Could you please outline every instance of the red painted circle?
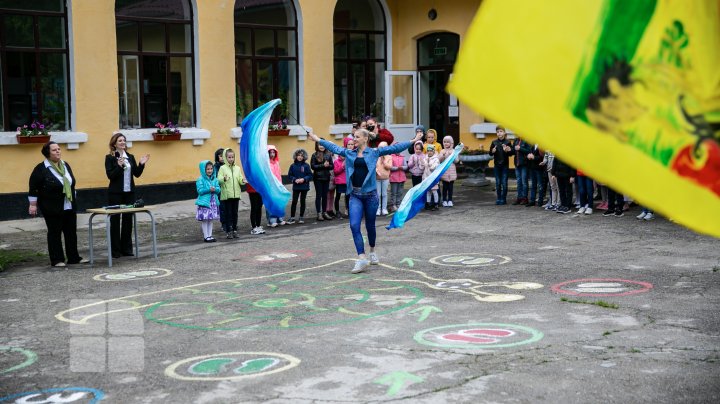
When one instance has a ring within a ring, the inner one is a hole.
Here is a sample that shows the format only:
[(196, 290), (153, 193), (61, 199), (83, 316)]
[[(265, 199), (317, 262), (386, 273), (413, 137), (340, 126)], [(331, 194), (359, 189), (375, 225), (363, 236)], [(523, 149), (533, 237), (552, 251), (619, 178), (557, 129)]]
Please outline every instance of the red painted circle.
[[(602, 297), (625, 296), (648, 292), (653, 286), (652, 284), (647, 282), (613, 278), (590, 278), (586, 279), (579, 279), (567, 281), (553, 285), (550, 289), (556, 293), (565, 294), (574, 296), (593, 297)], [(610, 293), (586, 293), (564, 289), (564, 286), (575, 283), (583, 283), (586, 282), (620, 282), (633, 285), (638, 288), (626, 292)]]
[(441, 339), (451, 341), (455, 341), (474, 344), (491, 344), (499, 342), (501, 338), (509, 337), (515, 334), (515, 332), (504, 329), (471, 329), (467, 330), (460, 330), (455, 333), (444, 334), (440, 336)]

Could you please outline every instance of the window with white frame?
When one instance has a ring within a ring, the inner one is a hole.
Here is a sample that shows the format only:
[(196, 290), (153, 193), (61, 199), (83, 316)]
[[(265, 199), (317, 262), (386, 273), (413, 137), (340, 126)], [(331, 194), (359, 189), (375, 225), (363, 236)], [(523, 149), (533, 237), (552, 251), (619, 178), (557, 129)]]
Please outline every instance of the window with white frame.
[(387, 66), (387, 58), (386, 41), (387, 33), (385, 15), (378, 0), (338, 0), (334, 12), (334, 83), (335, 123), (357, 122), (364, 116), (369, 115), (379, 117), (383, 116), (384, 73)]
[(153, 127), (158, 123), (172, 122), (178, 126), (191, 127), (195, 125), (196, 117), (194, 97), (195, 91), (194, 84), (193, 15), (190, 0), (115, 0), (119, 100), (120, 129)]
[(298, 72), (298, 36), (296, 10), (291, 0), (268, 0), (258, 1), (236, 0), (234, 11), (234, 24), (236, 79), (236, 117), (238, 126), (246, 115), (259, 106), (273, 99), (279, 98), (282, 102), (273, 113), (273, 120), (287, 120), (287, 124), (297, 124), (299, 115)]
[(0, 120), (4, 131), (14, 131), (19, 127), (37, 121), (50, 130), (63, 131), (70, 129), (69, 71), (67, 8), (65, 0), (1, 0), (0, 5)]

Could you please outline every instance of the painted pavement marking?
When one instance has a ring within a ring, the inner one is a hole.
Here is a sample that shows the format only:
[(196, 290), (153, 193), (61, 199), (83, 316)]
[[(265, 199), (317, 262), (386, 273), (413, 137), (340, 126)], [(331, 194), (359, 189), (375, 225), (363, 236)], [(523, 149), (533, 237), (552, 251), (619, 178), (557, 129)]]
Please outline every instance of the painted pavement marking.
[(427, 319), (430, 314), (434, 312), (441, 313), (442, 313), (442, 310), (434, 306), (430, 305), (425, 305), (427, 306), (422, 306), (410, 311), (410, 313), (420, 312), (420, 316), (419, 317), (418, 322), (422, 322)]
[(7, 368), (3, 370), (0, 370), (0, 374), (8, 373), (17, 370), (21, 369), (30, 365), (37, 361), (37, 354), (33, 351), (21, 348), (16, 347), (4, 346), (0, 346), (0, 352), (17, 353), (21, 354), (25, 358), (22, 362), (15, 365)]
[(290, 355), (271, 352), (229, 352), (199, 356), (190, 358), (176, 362), (165, 369), (165, 375), (173, 379), (193, 381), (233, 381), (269, 375), (285, 371), (300, 365), (300, 359)]
[(506, 264), (512, 260), (509, 257), (484, 253), (468, 253), (464, 254), (457, 254), (443, 255), (431, 258), (429, 262), (436, 265), (455, 267), (476, 267)]
[[(342, 259), (328, 263), (275, 274), (224, 280), (204, 282), (178, 287), (131, 295), (105, 300), (68, 309), (55, 314), (56, 319), (74, 324), (86, 324), (94, 318), (130, 310), (141, 310), (166, 305), (165, 309), (170, 308), (179, 295), (196, 295), (205, 298), (222, 290), (226, 296), (242, 285), (248, 285), (250, 281), (275, 280), (282, 276), (287, 277), (286, 281), (291, 283), (294, 278), (298, 283), (303, 273), (355, 262), (355, 259)], [(420, 279), (371, 279), (384, 287), (375, 287), (372, 291), (397, 290), (404, 288), (417, 296), (423, 295), (417, 290), (399, 284), (406, 283), (418, 283), (435, 290), (464, 294), (482, 302), (506, 302), (524, 299), (524, 295), (492, 292), (485, 291), (489, 288), (504, 288), (518, 291), (542, 288), (542, 284), (531, 282), (480, 282), (470, 279), (441, 279), (432, 277), (421, 271), (406, 268), (402, 269), (385, 264), (379, 265), (392, 271), (381, 273), (391, 277), (410, 274), (418, 275)], [(291, 305), (293, 298), (297, 307), (299, 295), (282, 296), (266, 286), (263, 297), (254, 298), (250, 304), (257, 309), (268, 309), (268, 306), (277, 308)], [(292, 326), (297, 317), (286, 315), (278, 320), (278, 326), (285, 328)], [(177, 313), (176, 316), (186, 316), (190, 317), (205, 314), (207, 310), (206, 303), (195, 312)], [(337, 313), (352, 315), (360, 319), (364, 314), (341, 307), (337, 309)], [(121, 308), (114, 304), (112, 310), (105, 303), (119, 302), (127, 307)], [(226, 324), (238, 319), (225, 318)], [(186, 326), (189, 320), (179, 320)], [(309, 311), (314, 306), (305, 304)], [(354, 277), (365, 279), (370, 278), (355, 275)], [(169, 316), (162, 316), (166, 321)], [(397, 283), (389, 285), (385, 282)], [(352, 278), (346, 282), (353, 282)]]
[(96, 389), (84, 387), (66, 387), (64, 388), (53, 388), (19, 393), (3, 397), (0, 397), (0, 403), (10, 403), (25, 404), (36, 403), (49, 404), (72, 403), (93, 404), (102, 400), (105, 396), (104, 392)]
[(173, 271), (162, 268), (146, 268), (129, 272), (121, 273), (104, 273), (94, 276), (93, 279), (99, 281), (126, 281), (144, 279), (159, 278), (171, 275)]
[(374, 381), (374, 383), (388, 385), (388, 389), (385, 395), (394, 396), (408, 384), (420, 383), (424, 381), (423, 378), (408, 372), (402, 371), (396, 371), (383, 376)]
[(288, 251), (254, 251), (246, 252), (232, 259), (232, 261), (251, 261), (255, 263), (269, 263), (288, 262), (293, 260), (311, 258), (313, 255), (312, 251), (306, 250), (292, 250)]
[(553, 285), (550, 289), (556, 293), (565, 294), (574, 296), (593, 297), (611, 297), (632, 295), (647, 292), (654, 287), (652, 284), (647, 282), (622, 279), (612, 278), (591, 278), (589, 279), (579, 279), (567, 281)]
[[(261, 329), (283, 329), (342, 324), (379, 316), (404, 309), (416, 304), (424, 296), (419, 289), (396, 282), (377, 281), (364, 275), (342, 274), (325, 272), (274, 276), (261, 282), (246, 282), (200, 290), (171, 297), (148, 308), (145, 313), (145, 318), (158, 323), (188, 329), (215, 330)], [(393, 291), (392, 295), (380, 292)]]
[(524, 326), (513, 324), (489, 323), (467, 323), (442, 326), (419, 331), (414, 337), (415, 341), (421, 344), (435, 347), (446, 348), (482, 349), (507, 348), (536, 342), (543, 338), (543, 332)]

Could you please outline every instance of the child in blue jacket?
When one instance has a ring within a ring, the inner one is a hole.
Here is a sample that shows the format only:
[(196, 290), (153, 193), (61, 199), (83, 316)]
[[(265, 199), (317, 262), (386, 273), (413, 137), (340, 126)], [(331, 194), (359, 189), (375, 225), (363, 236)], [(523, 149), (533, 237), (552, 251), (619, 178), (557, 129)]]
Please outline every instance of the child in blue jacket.
[(293, 152), (293, 164), (289, 166), (288, 176), (292, 182), (293, 186), (293, 191), (291, 207), (291, 213), (290, 218), (287, 223), (292, 224), (296, 223), (295, 217), (298, 199), (300, 200), (300, 215), (296, 222), (300, 224), (304, 223), (304, 216), (306, 205), (306, 196), (310, 188), (309, 183), (313, 177), (310, 165), (306, 162), (308, 155), (304, 149), (298, 149)]
[(198, 194), (195, 204), (197, 205), (196, 219), (201, 222), (201, 227), (205, 242), (216, 242), (216, 238), (212, 237), (213, 225), (212, 221), (219, 218), (218, 210), (220, 190), (220, 186), (215, 174), (213, 163), (209, 160), (204, 160), (199, 163), (200, 176), (196, 181), (196, 187)]

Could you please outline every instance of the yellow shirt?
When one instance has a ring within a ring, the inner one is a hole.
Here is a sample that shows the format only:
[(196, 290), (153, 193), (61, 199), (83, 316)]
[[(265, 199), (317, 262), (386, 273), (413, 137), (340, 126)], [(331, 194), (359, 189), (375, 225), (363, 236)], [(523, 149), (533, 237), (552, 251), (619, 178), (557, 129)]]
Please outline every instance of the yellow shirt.
[[(438, 153), (442, 148), (442, 146), (437, 142), (432, 143), (432, 144), (435, 148), (435, 152)], [(426, 155), (427, 153), (427, 146), (431, 144), (427, 143), (424, 143), (423, 146), (423, 151)]]

